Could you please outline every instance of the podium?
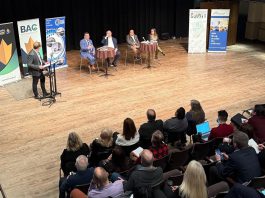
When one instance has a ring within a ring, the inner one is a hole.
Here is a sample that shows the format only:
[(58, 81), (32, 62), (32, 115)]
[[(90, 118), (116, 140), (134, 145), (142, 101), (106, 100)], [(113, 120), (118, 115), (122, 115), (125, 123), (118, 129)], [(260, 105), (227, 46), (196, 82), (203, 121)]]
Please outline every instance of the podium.
[(60, 95), (61, 98), (61, 93), (57, 91), (56, 73), (56, 66), (57, 62), (51, 62), (50, 60), (50, 63), (43, 66), (48, 69), (48, 73), (44, 75), (49, 77), (49, 81), (50, 93), (46, 98), (43, 99), (49, 99), (45, 101), (43, 101), (42, 106), (49, 106), (49, 107), (54, 103), (56, 102), (56, 96), (59, 95)]

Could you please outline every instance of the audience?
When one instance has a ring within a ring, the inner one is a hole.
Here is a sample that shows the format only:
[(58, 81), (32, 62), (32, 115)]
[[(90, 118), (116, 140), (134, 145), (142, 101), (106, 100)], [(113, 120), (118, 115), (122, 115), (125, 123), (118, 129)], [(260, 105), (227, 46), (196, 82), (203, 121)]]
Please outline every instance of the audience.
[(147, 116), (148, 122), (145, 123), (140, 126), (139, 131), (140, 138), (139, 143), (140, 146), (145, 149), (149, 148), (151, 145), (151, 138), (153, 133), (157, 130), (159, 130), (163, 132), (163, 121), (161, 120), (156, 120), (156, 114), (155, 110), (151, 109), (148, 109), (146, 115), (147, 113)]
[(164, 130), (167, 134), (169, 143), (173, 143), (177, 140), (181, 140), (181, 143), (186, 143), (186, 131), (188, 127), (188, 123), (186, 118), (185, 115), (185, 109), (182, 107), (176, 110), (175, 117), (169, 119), (164, 122)]
[(214, 186), (212, 186), (207, 189), (207, 181), (205, 172), (200, 162), (192, 160), (188, 165), (186, 170), (184, 174), (183, 180), (180, 186), (178, 187), (173, 187), (173, 189), (177, 198), (207, 198), (209, 194), (209, 197), (212, 197), (220, 192), (225, 191), (229, 189), (229, 188), (227, 184), (228, 183), (222, 182), (219, 183)]
[(186, 117), (188, 121), (193, 121), (196, 123), (194, 124), (199, 124), (204, 122), (205, 120), (205, 114), (203, 110), (199, 101), (195, 100), (191, 100), (191, 107), (190, 111), (186, 113)]
[(105, 159), (111, 154), (113, 146), (113, 133), (111, 129), (106, 128), (101, 131), (100, 137), (96, 139), (92, 142), (90, 146), (91, 150), (90, 162), (90, 166), (97, 166), (100, 161)]
[(123, 182), (122, 180), (118, 180), (113, 183), (110, 182), (108, 178), (109, 176), (108, 172), (106, 172), (106, 170), (100, 167), (95, 168), (95, 169), (92, 181), (88, 191), (88, 196), (87, 196), (82, 192), (78, 189), (73, 190), (71, 193), (71, 197), (74, 198), (102, 198), (113, 197), (117, 197), (123, 194)]
[(239, 183), (236, 184), (231, 188), (229, 192), (225, 197), (226, 198), (264, 198), (265, 196), (260, 193), (253, 188), (248, 187), (241, 184), (237, 184)]
[(117, 172), (122, 172), (127, 170), (133, 167), (134, 165), (134, 164), (130, 159), (125, 153), (121, 146), (115, 146), (113, 150), (112, 149), (112, 154), (107, 158), (109, 159), (104, 160), (102, 164), (105, 170), (110, 173)]
[(82, 155), (81, 155), (77, 157), (75, 167), (76, 165), (77, 172), (75, 173), (70, 174), (67, 178), (63, 178), (60, 180), (59, 187), (59, 198), (65, 198), (65, 194), (68, 190), (69, 191), (78, 185), (87, 184), (91, 182), (93, 176), (94, 168), (87, 168), (88, 166), (88, 159), (86, 156)]
[(261, 143), (265, 142), (265, 107), (261, 105), (256, 105), (254, 109), (254, 115), (248, 120), (248, 124), (252, 126), (253, 130), (253, 137), (257, 143)]
[(124, 150), (127, 156), (129, 156), (131, 152), (132, 151), (138, 147), (139, 141), (139, 134), (136, 129), (136, 127), (134, 122), (131, 118), (127, 118), (124, 120), (123, 127), (123, 133), (117, 135), (117, 140), (116, 138), (115, 144), (121, 146)]
[(167, 145), (163, 142), (164, 138), (164, 137), (161, 131), (157, 130), (157, 131), (153, 133), (151, 141), (152, 142), (152, 146), (148, 149), (153, 153), (154, 159), (155, 160), (157, 160), (162, 158), (168, 155), (169, 152), (167, 151), (169, 150)]
[(64, 176), (68, 176), (71, 171), (76, 171), (76, 169), (75, 165), (76, 159), (79, 155), (83, 155), (87, 156), (90, 154), (90, 150), (87, 144), (82, 142), (82, 141), (78, 134), (74, 132), (70, 132), (72, 133), (69, 133), (67, 143), (66, 149), (64, 149), (62, 154), (61, 155), (61, 167), (64, 174)]
[(222, 111), (218, 111), (218, 117), (217, 121), (219, 125), (218, 127), (212, 128), (212, 129), (208, 138), (208, 140), (211, 140), (215, 138), (220, 138), (227, 137), (233, 133), (234, 131), (234, 129), (232, 125), (230, 125), (226, 124), (227, 119), (228, 117), (228, 113), (224, 110), (220, 110)]
[(258, 157), (254, 149), (254, 148), (248, 146), (248, 136), (244, 133), (239, 131), (239, 132), (234, 133), (233, 140), (233, 144), (236, 150), (232, 154), (228, 155), (224, 153), (222, 154), (224, 158), (224, 162), (221, 162), (221, 156), (216, 154), (216, 161), (218, 161), (216, 165), (210, 168), (209, 183), (213, 184), (221, 180), (224, 180), (228, 178), (232, 178), (235, 182), (242, 183), (249, 181), (253, 178), (261, 176), (261, 168), (259, 162)]

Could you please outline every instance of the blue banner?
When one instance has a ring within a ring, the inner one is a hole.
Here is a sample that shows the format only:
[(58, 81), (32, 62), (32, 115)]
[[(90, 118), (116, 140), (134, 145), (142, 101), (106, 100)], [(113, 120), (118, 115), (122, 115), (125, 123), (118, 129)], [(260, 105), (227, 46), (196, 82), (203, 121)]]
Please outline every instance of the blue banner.
[(208, 52), (226, 52), (227, 44), (228, 27), (229, 23), (229, 18), (230, 10), (228, 9), (212, 9), (211, 12), (210, 30), (209, 37), (209, 45)]
[(50, 61), (54, 63), (56, 63), (56, 68), (59, 68), (69, 66), (67, 65), (66, 50), (65, 31), (65, 17), (58, 17), (54, 18), (47, 18), (46, 21), (46, 39), (47, 57), (48, 61)]

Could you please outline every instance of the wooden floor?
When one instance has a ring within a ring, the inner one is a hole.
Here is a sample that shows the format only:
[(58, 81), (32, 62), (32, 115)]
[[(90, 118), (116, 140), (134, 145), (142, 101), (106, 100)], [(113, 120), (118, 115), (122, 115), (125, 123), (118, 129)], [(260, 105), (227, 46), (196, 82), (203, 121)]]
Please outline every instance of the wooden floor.
[[(123, 119), (129, 116), (135, 120), (137, 127), (146, 120), (145, 115), (146, 109), (153, 108), (157, 111), (157, 117), (163, 119), (171, 118), (178, 107), (183, 106), (188, 110), (190, 99), (197, 99), (201, 102), (211, 126), (216, 126), (216, 115), (218, 110), (225, 109), (232, 115), (252, 106), (257, 103), (265, 103), (265, 50), (264, 45), (256, 44), (240, 44), (230, 47), (227, 53), (221, 54), (188, 54), (184, 48), (186, 42), (168, 41), (160, 44), (167, 56), (159, 58), (159, 63), (155, 64), (157, 68), (143, 69), (143, 66), (130, 64), (126, 67), (122, 58), (117, 71), (111, 70), (112, 76), (108, 78), (99, 77), (98, 74), (89, 75), (86, 68), (79, 72), (79, 51), (68, 52), (69, 68), (57, 71), (59, 92), (62, 92), (62, 97), (57, 98), (57, 103), (50, 108), (41, 106), (39, 102), (33, 99), (17, 101), (12, 98), (5, 88), (0, 88), (0, 182), (9, 198), (18, 197), (58, 197), (58, 178), (61, 152), (65, 148), (68, 132), (75, 131), (80, 134), (84, 141), (88, 143), (98, 135), (103, 127), (109, 127), (116, 131), (121, 131)], [(124, 47), (121, 54), (124, 55)]]

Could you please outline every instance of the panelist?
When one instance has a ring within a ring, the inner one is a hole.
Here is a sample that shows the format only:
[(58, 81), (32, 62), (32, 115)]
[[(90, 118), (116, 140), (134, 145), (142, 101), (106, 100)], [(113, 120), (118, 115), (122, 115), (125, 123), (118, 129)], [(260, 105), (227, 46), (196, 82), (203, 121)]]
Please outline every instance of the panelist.
[[(48, 94), (45, 88), (45, 77), (43, 73), (43, 72), (45, 69), (46, 68), (42, 65), (45, 65), (45, 61), (42, 58), (39, 52), (41, 46), (40, 42), (35, 41), (33, 45), (33, 48), (29, 53), (27, 57), (27, 63), (29, 68), (29, 72), (32, 76), (32, 88), (34, 95), (35, 99), (40, 99), (45, 98)], [(43, 92), (43, 97), (41, 97), (38, 93), (37, 87), (39, 80), (40, 80), (42, 92)]]
[(96, 58), (95, 57), (95, 48), (91, 39), (90, 38), (90, 34), (87, 32), (84, 33), (84, 37), (80, 42), (80, 53), (81, 57), (86, 58), (84, 59), (88, 59), (90, 66), (93, 70), (97, 69), (95, 67)]
[[(152, 28), (149, 35), (149, 41), (151, 42), (158, 42), (159, 38), (155, 28)], [(159, 46), (158, 43), (157, 44), (157, 49), (155, 55), (156, 60), (158, 57), (158, 52), (159, 52), (165, 56), (165, 54)]]
[(114, 60), (110, 64), (110, 59), (108, 58), (106, 59), (107, 61), (108, 66), (112, 66), (116, 67), (117, 66), (117, 62), (120, 57), (120, 51), (118, 50), (117, 39), (113, 37), (112, 38), (112, 33), (109, 29), (106, 33), (106, 34), (103, 38), (101, 42), (103, 45), (111, 48), (114, 48), (115, 52)]
[(137, 60), (140, 60), (141, 59), (140, 54), (140, 43), (136, 34), (135, 34), (133, 29), (132, 29), (128, 32), (130, 33), (126, 36), (126, 40), (129, 48), (132, 49), (135, 55), (135, 57), (133, 57)]

